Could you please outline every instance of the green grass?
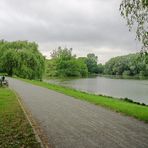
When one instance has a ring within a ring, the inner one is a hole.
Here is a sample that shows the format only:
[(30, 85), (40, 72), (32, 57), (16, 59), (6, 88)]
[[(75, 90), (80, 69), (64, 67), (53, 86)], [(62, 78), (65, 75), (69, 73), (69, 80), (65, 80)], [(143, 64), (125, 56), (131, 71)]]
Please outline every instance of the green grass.
[(37, 141), (34, 134), (31, 126), (25, 116), (24, 113), (21, 108), (16, 95), (9, 89), (7, 88), (1, 88), (0, 86), (0, 148), (23, 148), (27, 147), (34, 148), (40, 148), (40, 144)]
[(6, 73), (0, 73), (0, 76), (4, 76), (2, 75), (6, 76), (8, 74)]
[(120, 112), (126, 115), (131, 116), (143, 121), (148, 122), (148, 106), (144, 106), (133, 103), (128, 102), (123, 100), (118, 100), (120, 99), (110, 97), (97, 95), (91, 94), (85, 92), (79, 91), (71, 88), (60, 86), (55, 84), (51, 84), (44, 82), (32, 80), (22, 79), (20, 79), (26, 82), (28, 82), (32, 84), (47, 88), (73, 97), (78, 99), (87, 101), (96, 105), (100, 105), (108, 108), (113, 110), (117, 112)]

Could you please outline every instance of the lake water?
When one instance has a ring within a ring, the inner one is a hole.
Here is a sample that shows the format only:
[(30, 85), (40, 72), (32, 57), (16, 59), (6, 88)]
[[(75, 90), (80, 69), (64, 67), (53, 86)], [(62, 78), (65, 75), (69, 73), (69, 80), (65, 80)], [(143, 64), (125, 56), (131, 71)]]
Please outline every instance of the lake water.
[(84, 78), (68, 80), (47, 80), (50, 82), (73, 88), (80, 90), (97, 94), (101, 94), (105, 95), (110, 96), (121, 98), (125, 98), (126, 97), (133, 100), (137, 102), (148, 104), (148, 80), (139, 80), (115, 79), (108, 78), (102, 77), (97, 77), (93, 78)]

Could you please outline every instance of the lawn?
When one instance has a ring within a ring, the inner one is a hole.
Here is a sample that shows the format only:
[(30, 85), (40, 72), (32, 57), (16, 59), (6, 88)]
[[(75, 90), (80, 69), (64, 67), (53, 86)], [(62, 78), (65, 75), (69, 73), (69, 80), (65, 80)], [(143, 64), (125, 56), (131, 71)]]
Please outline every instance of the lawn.
[(113, 110), (117, 112), (120, 112), (126, 115), (131, 116), (143, 121), (148, 122), (148, 106), (145, 106), (122, 100), (115, 98), (104, 96), (91, 94), (80, 91), (70, 88), (48, 83), (39, 81), (23, 79), (20, 79), (26, 82), (28, 82), (32, 84), (47, 88), (64, 94), (68, 95), (81, 100), (87, 101), (96, 105), (100, 105), (104, 107), (106, 107)]
[(16, 95), (8, 88), (0, 88), (0, 148), (27, 148), (25, 147), (32, 148), (39, 148), (41, 147), (39, 143), (37, 141), (35, 137), (35, 135), (31, 126), (25, 116), (24, 113), (21, 108)]

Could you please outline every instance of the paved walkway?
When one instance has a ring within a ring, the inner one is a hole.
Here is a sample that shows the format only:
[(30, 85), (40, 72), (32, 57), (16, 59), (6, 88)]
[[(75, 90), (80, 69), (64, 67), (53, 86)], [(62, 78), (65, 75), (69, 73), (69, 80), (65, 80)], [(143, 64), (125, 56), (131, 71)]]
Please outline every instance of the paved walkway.
[(50, 143), (53, 147), (60, 148), (148, 148), (148, 124), (146, 124), (130, 117), (124, 116), (109, 110), (102, 107), (96, 106), (87, 102), (78, 100), (73, 98), (50, 90), (37, 86), (32, 85), (21, 81), (9, 78), (10, 87), (11, 87), (21, 96), (23, 101), (30, 110), (34, 118), (37, 119), (40, 124), (41, 128), (43, 128), (48, 137)]

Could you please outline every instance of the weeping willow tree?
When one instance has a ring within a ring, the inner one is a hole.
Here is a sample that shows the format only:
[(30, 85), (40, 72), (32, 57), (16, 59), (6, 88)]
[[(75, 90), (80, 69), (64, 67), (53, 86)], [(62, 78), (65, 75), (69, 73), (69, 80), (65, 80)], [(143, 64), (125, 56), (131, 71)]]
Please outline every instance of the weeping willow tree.
[(148, 0), (122, 0), (122, 2), (120, 6), (120, 11), (122, 16), (126, 19), (128, 27), (129, 25), (129, 27), (130, 32), (134, 27), (136, 30), (136, 37), (142, 44), (142, 49), (146, 51), (148, 51)]
[(2, 72), (6, 73), (10, 76), (11, 76), (15, 75), (23, 78), (32, 79), (42, 79), (43, 73), (44, 75), (45, 63), (45, 59), (42, 55), (38, 50), (38, 46), (35, 42), (21, 41), (10, 42), (2, 40), (0, 42), (0, 72)]

